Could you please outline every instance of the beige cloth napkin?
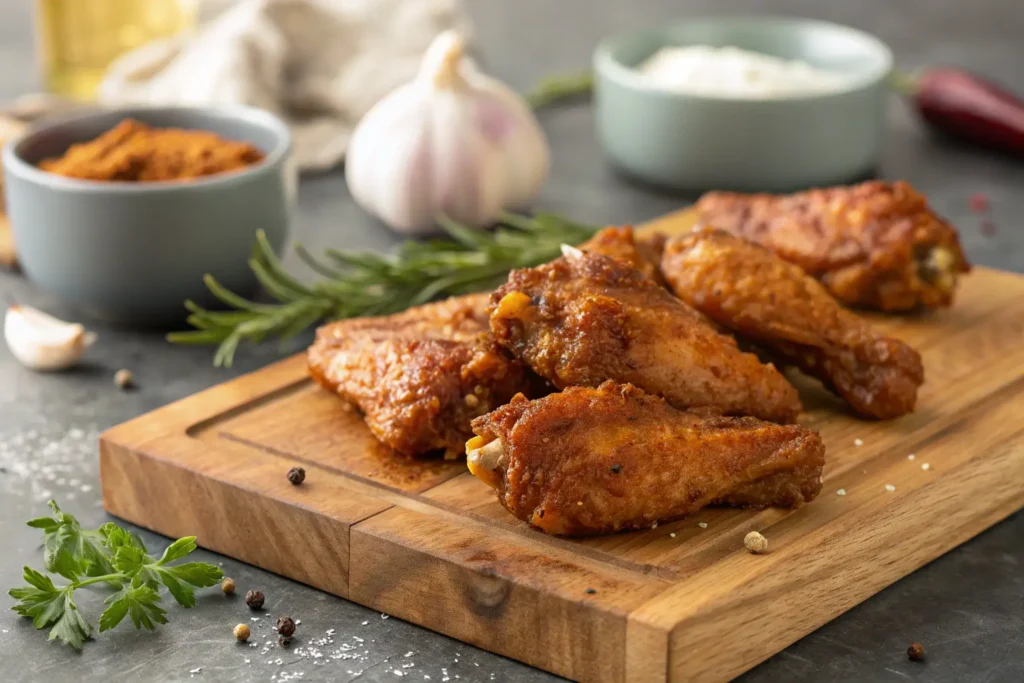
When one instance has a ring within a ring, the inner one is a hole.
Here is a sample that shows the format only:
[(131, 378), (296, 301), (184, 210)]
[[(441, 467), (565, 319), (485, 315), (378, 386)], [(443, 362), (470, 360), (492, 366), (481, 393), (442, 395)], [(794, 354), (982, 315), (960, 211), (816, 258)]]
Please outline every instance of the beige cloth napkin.
[(469, 37), (470, 23), (459, 0), (240, 0), (191, 33), (148, 44), (114, 62), (100, 87), (99, 102), (108, 105), (139, 104), (221, 105), (242, 104), (264, 108), (283, 117), (292, 128), (297, 163), (304, 170), (326, 169), (342, 161), (355, 123), (385, 94), (414, 77), (423, 53), (435, 35), (451, 27)]

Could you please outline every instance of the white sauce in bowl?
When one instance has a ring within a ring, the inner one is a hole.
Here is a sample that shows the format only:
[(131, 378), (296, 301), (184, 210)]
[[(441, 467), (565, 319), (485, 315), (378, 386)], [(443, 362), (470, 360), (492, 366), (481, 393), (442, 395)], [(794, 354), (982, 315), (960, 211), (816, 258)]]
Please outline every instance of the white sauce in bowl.
[(769, 99), (830, 92), (844, 88), (845, 80), (841, 74), (817, 68), (803, 61), (785, 59), (732, 47), (694, 46), (664, 47), (640, 65), (639, 70), (650, 85), (669, 91), (702, 96), (751, 99)]

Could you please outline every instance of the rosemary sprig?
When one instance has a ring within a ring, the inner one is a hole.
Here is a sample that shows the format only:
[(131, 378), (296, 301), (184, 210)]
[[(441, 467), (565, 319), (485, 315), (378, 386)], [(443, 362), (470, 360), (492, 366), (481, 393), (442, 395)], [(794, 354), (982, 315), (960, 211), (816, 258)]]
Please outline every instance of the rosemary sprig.
[(184, 344), (218, 344), (214, 360), (216, 366), (231, 366), (236, 351), (244, 343), (258, 344), (270, 338), (287, 340), (323, 320), (394, 313), (438, 298), (487, 290), (500, 284), (510, 270), (538, 265), (558, 257), (562, 243), (575, 245), (586, 241), (598, 229), (550, 214), (538, 214), (532, 217), (505, 213), (495, 231), (477, 231), (446, 218), (438, 219), (451, 240), (407, 241), (392, 255), (329, 249), (318, 258), (299, 245), (296, 252), (322, 279), (306, 286), (285, 271), (263, 232), (257, 234), (250, 266), (262, 286), (277, 303), (255, 303), (228, 290), (208, 274), (204, 282), (215, 297), (233, 311), (208, 311), (189, 300), (185, 304), (191, 314), (187, 320), (194, 330), (169, 334), (168, 341)]

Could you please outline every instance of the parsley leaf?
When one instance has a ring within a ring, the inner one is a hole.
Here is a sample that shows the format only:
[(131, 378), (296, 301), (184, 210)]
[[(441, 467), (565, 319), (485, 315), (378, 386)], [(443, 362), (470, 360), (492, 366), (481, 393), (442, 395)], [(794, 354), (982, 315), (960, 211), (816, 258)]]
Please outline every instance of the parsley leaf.
[(102, 614), (100, 618), (100, 631), (106, 631), (118, 625), (123, 619), (125, 615), (129, 615), (136, 628), (145, 628), (149, 630), (154, 630), (157, 623), (162, 624), (167, 624), (166, 613), (159, 605), (161, 598), (155, 589), (145, 585), (126, 585), (122, 590), (111, 596), (105, 601), (109, 606)]
[(44, 529), (44, 563), (47, 571), (54, 572), (72, 580), (83, 574), (90, 577), (110, 574), (114, 571), (107, 556), (102, 535), (95, 531), (83, 531), (75, 517), (62, 511), (52, 499), (48, 504), (53, 512), (53, 519), (39, 518), (29, 521), (29, 526)]
[(141, 537), (112, 523), (106, 523), (96, 530), (83, 530), (75, 517), (63, 512), (54, 501), (49, 501), (53, 516), (30, 520), (27, 524), (44, 532), (44, 563), (47, 571), (63, 576), (71, 582), (65, 586), (56, 586), (49, 576), (28, 567), (24, 569), (25, 586), (12, 589), (8, 593), (19, 602), (11, 608), (20, 615), (31, 618), (36, 629), (50, 628), (50, 640), (57, 639), (79, 651), (92, 634), (92, 626), (82, 615), (73, 599), (74, 591), (85, 586), (102, 583), (110, 586), (118, 591), (107, 597), (99, 622), (101, 632), (116, 627), (128, 615), (136, 628), (154, 630), (157, 624), (167, 624), (167, 612), (161, 605), (160, 587), (165, 587), (179, 605), (190, 608), (196, 604), (194, 587), (207, 587), (216, 584), (223, 576), (221, 569), (208, 563), (190, 562), (177, 565), (169, 564), (187, 556), (197, 548), (194, 536), (185, 537), (172, 542), (158, 559), (149, 555)]
[(77, 650), (81, 650), (84, 640), (91, 637), (92, 627), (81, 615), (72, 596), (75, 586), (56, 587), (48, 577), (26, 566), (23, 575), (28, 586), (9, 590), (9, 595), (19, 601), (12, 609), (22, 616), (33, 618), (34, 628), (42, 629), (52, 625), (49, 640), (58, 639)]

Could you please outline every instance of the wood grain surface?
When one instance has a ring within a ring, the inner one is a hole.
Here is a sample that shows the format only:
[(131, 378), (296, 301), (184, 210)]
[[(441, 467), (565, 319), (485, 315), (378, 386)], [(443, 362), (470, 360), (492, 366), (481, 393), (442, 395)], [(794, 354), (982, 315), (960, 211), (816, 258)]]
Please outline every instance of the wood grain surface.
[[(1024, 277), (978, 268), (964, 280), (956, 305), (947, 311), (912, 318), (873, 318), (877, 325), (920, 349), (927, 374), (916, 413), (892, 422), (868, 422), (854, 418), (816, 383), (793, 374), (807, 410), (800, 421), (821, 432), (827, 447), (823, 493), (799, 511), (712, 508), (655, 529), (583, 540), (553, 539), (529, 528), (501, 508), (491, 490), (467, 473), (463, 463), (400, 459), (375, 443), (358, 414), (307, 380), (303, 355), (293, 357), (165, 407), (107, 431), (100, 440), (104, 506), (113, 514), (168, 536), (197, 534), (200, 545), (476, 645), (573, 679), (588, 681), (723, 681), (741, 673), (875, 593), (1024, 506)], [(742, 537), (754, 528), (769, 537), (770, 553), (755, 556), (744, 551)], [(675, 233), (690, 226), (690, 215), (681, 212), (647, 227)], [(306, 468), (306, 482), (293, 487), (285, 476), (292, 465)]]

